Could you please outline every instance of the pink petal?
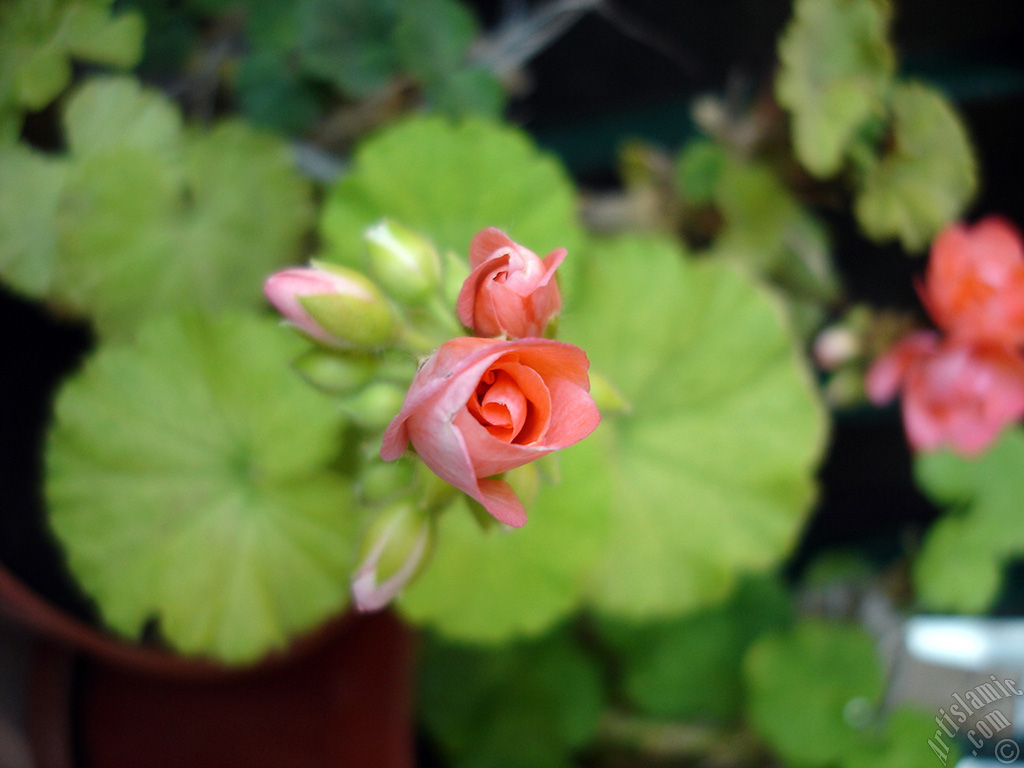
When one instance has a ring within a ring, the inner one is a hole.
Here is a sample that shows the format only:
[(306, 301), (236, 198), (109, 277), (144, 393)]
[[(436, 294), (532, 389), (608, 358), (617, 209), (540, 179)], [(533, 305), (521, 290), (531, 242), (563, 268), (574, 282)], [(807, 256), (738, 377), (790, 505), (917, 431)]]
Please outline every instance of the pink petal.
[(910, 366), (923, 357), (934, 352), (939, 343), (939, 335), (933, 332), (923, 331), (907, 336), (874, 361), (866, 377), (865, 386), (868, 398), (877, 405), (885, 404), (894, 398), (903, 384)]
[(509, 484), (501, 480), (491, 478), (479, 480), (479, 495), (477, 499), (496, 520), (512, 527), (521, 527), (526, 523), (527, 519), (524, 507)]
[(495, 252), (504, 248), (514, 249), (516, 244), (502, 231), (494, 227), (489, 227), (477, 233), (473, 238), (470, 246), (469, 261), (471, 269), (475, 269), (486, 261), (494, 258)]

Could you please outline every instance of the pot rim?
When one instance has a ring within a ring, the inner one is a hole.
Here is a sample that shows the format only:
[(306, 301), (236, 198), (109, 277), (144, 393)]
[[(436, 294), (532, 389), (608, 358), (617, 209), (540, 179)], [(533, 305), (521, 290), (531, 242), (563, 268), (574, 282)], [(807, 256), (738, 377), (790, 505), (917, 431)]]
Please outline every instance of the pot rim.
[(38, 595), (0, 563), (0, 618), (5, 618), (39, 636), (111, 664), (155, 675), (191, 679), (221, 678), (262, 672), (287, 665), (290, 661), (315, 649), (332, 637), (348, 628), (355, 614), (349, 610), (296, 637), (283, 649), (272, 651), (260, 660), (244, 666), (232, 667), (205, 658), (180, 656), (169, 650), (135, 643), (112, 636), (72, 616)]

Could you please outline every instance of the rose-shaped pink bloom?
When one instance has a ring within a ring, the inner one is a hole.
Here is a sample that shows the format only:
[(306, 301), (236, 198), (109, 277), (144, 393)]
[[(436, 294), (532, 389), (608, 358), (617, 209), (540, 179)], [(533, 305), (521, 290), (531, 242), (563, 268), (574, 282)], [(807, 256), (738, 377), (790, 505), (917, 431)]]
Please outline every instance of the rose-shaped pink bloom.
[(511, 240), (504, 232), (492, 227), (483, 230), (474, 237), (470, 247), (470, 261), (471, 273), (464, 283), (457, 300), (457, 310), (460, 321), (480, 336), (519, 338), (542, 336), (549, 322), (561, 309), (561, 299), (554, 273), (566, 256), (566, 249), (555, 250), (542, 260), (536, 254)]
[(410, 387), (401, 410), (384, 433), (381, 457), (388, 462), (401, 456), (410, 441), (421, 459), (440, 477), (482, 504), (497, 520), (511, 526), (520, 527), (527, 521), (524, 508), (508, 483), (492, 477), (582, 440), (596, 428), (601, 418), (589, 392), (588, 361), (584, 351), (567, 343), (535, 338), (512, 341), (463, 337), (449, 340), (420, 368)]
[(960, 224), (947, 227), (938, 235), (933, 243), (921, 293), (923, 301), (938, 325), (951, 334), (963, 338), (1018, 346), (1024, 343), (1024, 249), (1020, 234), (1011, 224), (997, 217), (988, 217), (972, 227)]
[(902, 414), (908, 440), (915, 449), (930, 450), (946, 445), (965, 455), (976, 455), (993, 442), (1002, 428), (1024, 416), (1024, 360), (1013, 350), (1002, 346), (951, 339), (942, 341), (936, 332), (922, 331), (908, 336), (875, 361), (868, 374), (866, 384), (868, 396), (878, 405), (890, 400), (903, 388)]

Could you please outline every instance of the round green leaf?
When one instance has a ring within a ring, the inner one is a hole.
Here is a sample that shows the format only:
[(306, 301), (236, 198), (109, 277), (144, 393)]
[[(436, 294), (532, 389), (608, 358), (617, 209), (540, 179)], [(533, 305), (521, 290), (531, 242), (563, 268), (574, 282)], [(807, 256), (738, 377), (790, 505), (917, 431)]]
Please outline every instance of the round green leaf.
[(567, 247), (570, 256), (559, 270), (560, 279), (566, 278), (582, 259), (576, 252), (583, 236), (577, 222), (575, 194), (567, 174), (554, 158), (539, 151), (522, 131), (474, 118), (455, 124), (439, 117), (411, 118), (384, 131), (359, 146), (351, 173), (340, 181), (327, 198), (321, 223), (322, 234), (329, 247), (329, 258), (358, 267), (364, 262), (362, 235), (366, 228), (385, 215), (433, 238), (442, 252), (451, 250), (465, 259), (473, 235), (491, 225), (503, 229), (515, 240), (543, 256), (556, 248)]
[(1005, 433), (995, 445), (978, 459), (967, 459), (946, 451), (918, 455), (915, 467), (917, 480), (926, 493), (937, 503), (948, 508), (949, 512), (930, 529), (914, 568), (914, 580), (920, 600), (931, 609), (978, 613), (988, 608), (996, 597), (1003, 578), (1004, 564), (1024, 554), (1024, 525), (1020, 513), (1020, 503), (1024, 490), (1020, 469), (1024, 464), (1024, 431), (1016, 429)]
[[(786, 763), (796, 766), (820, 766), (836, 764), (859, 749), (867, 735), (857, 729), (865, 726), (857, 719), (876, 704), (883, 691), (883, 675), (873, 639), (861, 628), (810, 621), (786, 632), (763, 637), (749, 650), (744, 663), (750, 720), (757, 731)], [(923, 741), (919, 748), (930, 754)]]
[(864, 232), (873, 239), (880, 241), (898, 238), (906, 249), (912, 251), (922, 251), (942, 227), (960, 216), (975, 194), (978, 184), (975, 158), (966, 129), (952, 105), (938, 92), (922, 84), (909, 84), (897, 88), (893, 97), (893, 149), (870, 168), (862, 180), (855, 203), (855, 213)]
[(275, 136), (257, 131), (240, 121), (228, 121), (220, 124), (211, 131), (195, 135), (188, 148), (186, 170), (192, 204), (185, 239), (185, 248), (196, 270), (193, 285), (203, 306), (211, 307), (260, 304), (263, 300), (261, 287), (267, 275), (280, 266), (296, 259), (313, 215), (310, 185), (295, 172), (288, 147)]
[(587, 481), (542, 483), (535, 504), (528, 508), (529, 520), (523, 528), (512, 530), (496, 524), (484, 528), (458, 503), (440, 519), (436, 550), (427, 570), (402, 594), (398, 604), (402, 614), (411, 621), (426, 624), (449, 637), (476, 642), (500, 642), (516, 636), (537, 636), (578, 607), (582, 599), (584, 578), (600, 556), (605, 539), (606, 519), (603, 504), (609, 490), (601, 462), (603, 441), (600, 430), (557, 456), (561, 477), (585, 477)]
[(65, 177), (65, 170), (60, 162), (21, 145), (0, 146), (0, 275), (6, 284), (18, 291), (35, 298), (44, 297), (51, 287), (57, 254), (56, 240), (53, 223)]
[[(606, 377), (632, 406), (631, 412), (607, 417), (600, 428), (610, 434), (601, 472), (610, 476), (611, 493), (605, 501), (610, 519), (610, 544), (592, 584), (589, 598), (603, 613), (634, 618), (676, 615), (726, 598), (741, 572), (767, 569), (788, 554), (815, 497), (814, 470), (824, 445), (825, 418), (803, 360), (799, 357), (776, 302), (753, 283), (722, 264), (686, 261), (674, 246), (662, 240), (636, 237), (610, 242), (594, 248), (581, 282), (579, 303), (564, 314), (559, 336), (587, 350), (594, 370)], [(562, 484), (585, 485), (592, 479), (565, 471)]]
[(775, 85), (777, 100), (791, 112), (794, 150), (801, 163), (814, 175), (827, 178), (840, 170), (847, 150), (861, 127), (873, 117), (885, 115), (885, 100), (895, 67), (895, 56), (887, 37), (891, 10), (887, 0), (798, 0), (795, 4), (794, 17), (779, 41), (780, 68)]
[(132, 77), (104, 77), (91, 79), (77, 89), (69, 100), (64, 111), (64, 125), (70, 152), (75, 158), (86, 158), (129, 148), (153, 156), (163, 162), (174, 163), (180, 162), (182, 146), (181, 134), (182, 122), (178, 109), (167, 97), (155, 90), (147, 88)]
[(587, 743), (595, 734), (603, 702), (601, 679), (595, 665), (566, 633), (559, 632), (536, 642), (484, 650), (445, 644), (428, 637), (421, 654), (420, 707), (428, 728), (444, 747), (456, 768), (561, 768), (569, 764), (570, 751)]
[(40, 110), (57, 97), (70, 81), (72, 72), (70, 58), (126, 69), (135, 65), (141, 55), (144, 30), (141, 16), (132, 11), (111, 15), (112, 0), (54, 0), (46, 2), (35, 0), (5, 0), (0, 6), (0, 114), (25, 110)]
[(209, 131), (182, 133), (178, 111), (165, 97), (126, 78), (108, 78), (87, 83), (70, 102), (65, 117), (72, 151), (65, 161), (68, 177), (56, 209), (57, 249), (55, 291), (64, 304), (94, 319), (102, 335), (126, 338), (147, 317), (181, 309), (200, 308), (212, 311), (264, 304), (261, 286), (267, 274), (296, 258), (312, 215), (311, 189), (293, 168), (288, 148), (278, 139), (238, 122), (224, 122)]
[(333, 404), (300, 381), (286, 366), (302, 345), (271, 322), (245, 316), (165, 319), (145, 328), (132, 345), (103, 345), (60, 393), (48, 445), (46, 491), (51, 525), (67, 554), (70, 570), (113, 630), (138, 639), (152, 621), (171, 647), (185, 654), (202, 654), (230, 664), (252, 661), (345, 608), (358, 523), (348, 485), (326, 468), (339, 449), (340, 416)]

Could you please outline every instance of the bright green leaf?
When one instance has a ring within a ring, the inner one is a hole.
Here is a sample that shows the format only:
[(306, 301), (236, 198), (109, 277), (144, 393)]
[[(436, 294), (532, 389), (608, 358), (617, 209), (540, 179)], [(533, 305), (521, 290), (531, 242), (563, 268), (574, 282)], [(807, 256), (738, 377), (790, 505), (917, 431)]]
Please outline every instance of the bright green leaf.
[(81, 86), (69, 100), (64, 111), (64, 124), (70, 153), (77, 158), (100, 156), (109, 151), (136, 150), (153, 156), (154, 160), (169, 163), (179, 162), (182, 149), (182, 120), (179, 112), (173, 103), (158, 91), (144, 87), (135, 79), (128, 77), (94, 78)]
[(65, 118), (71, 151), (66, 161), (68, 179), (57, 207), (58, 252), (55, 289), (61, 301), (94, 319), (102, 334), (127, 337), (144, 318), (168, 311), (196, 307), (210, 310), (263, 304), (261, 285), (267, 274), (296, 257), (312, 214), (309, 185), (293, 170), (289, 151), (281, 141), (238, 122), (224, 122), (210, 131), (182, 133), (178, 112), (167, 100), (127, 79), (103, 79), (89, 83), (70, 100)]
[[(755, 285), (724, 265), (687, 261), (671, 244), (652, 238), (627, 238), (593, 248), (580, 287), (581, 301), (564, 315), (559, 336), (585, 349), (593, 365), (632, 405), (632, 412), (605, 418), (609, 449), (601, 472), (610, 476), (612, 491), (606, 502), (611, 521), (610, 544), (591, 589), (591, 600), (603, 613), (634, 619), (676, 615), (725, 599), (741, 573), (769, 568), (788, 554), (816, 496), (813, 472), (823, 447), (825, 419), (804, 364), (795, 349), (775, 302)], [(562, 484), (583, 486), (593, 481), (589, 476), (563, 472)]]
[(564, 768), (573, 749), (585, 745), (595, 734), (603, 703), (601, 680), (595, 665), (564, 631), (535, 642), (484, 650), (448, 645), (428, 637), (421, 654), (420, 707), (428, 728), (450, 755), (453, 768)]
[(577, 222), (575, 192), (565, 171), (554, 158), (539, 151), (522, 131), (477, 119), (468, 119), (456, 125), (439, 117), (411, 119), (391, 127), (362, 144), (356, 154), (352, 172), (333, 189), (326, 202), (321, 223), (322, 234), (329, 247), (329, 258), (351, 265), (363, 265), (362, 232), (385, 215), (431, 237), (442, 252), (453, 251), (465, 260), (473, 234), (491, 225), (505, 230), (511, 237), (542, 256), (561, 246), (569, 250), (568, 258), (558, 272), (563, 284), (583, 259), (578, 250), (583, 236)]
[(528, 509), (528, 524), (514, 531), (495, 524), (483, 529), (461, 503), (448, 510), (440, 520), (437, 548), (429, 567), (401, 596), (398, 608), (407, 619), (430, 626), (449, 637), (478, 642), (500, 642), (516, 636), (537, 636), (581, 605), (585, 577), (603, 550), (607, 523), (604, 510), (608, 486), (601, 462), (604, 454), (601, 433), (596, 433), (580, 444), (558, 454), (561, 476), (587, 478), (586, 482), (561, 482), (541, 485), (536, 503)]
[(736, 592), (723, 604), (710, 607), (680, 619), (637, 625), (615, 622), (602, 622), (602, 633), (617, 652), (625, 691), (631, 700), (644, 714), (667, 719), (732, 719), (739, 715), (743, 695), (740, 671), (742, 659), (750, 643), (763, 632), (781, 628), (789, 622), (791, 609), (784, 587), (773, 579), (744, 579)]
[(197, 271), (193, 285), (200, 300), (205, 306), (242, 305), (263, 302), (261, 287), (266, 276), (281, 265), (295, 259), (313, 215), (310, 185), (296, 173), (288, 147), (274, 136), (256, 131), (241, 121), (223, 122), (211, 131), (194, 136), (189, 148), (186, 168), (192, 202), (192, 209), (184, 246)]
[(815, 177), (830, 177), (840, 170), (845, 154), (860, 128), (874, 117), (885, 116), (885, 101), (895, 65), (895, 56), (887, 37), (891, 10), (887, 0), (796, 0), (793, 19), (779, 41), (780, 68), (775, 85), (777, 99), (791, 113), (794, 150), (798, 159)]
[(56, 256), (56, 243), (53, 222), (66, 174), (60, 162), (21, 145), (0, 146), (0, 275), (6, 284), (28, 296), (40, 298), (48, 292), (52, 283)]
[(145, 314), (162, 311), (176, 303), (174, 297), (191, 297), (183, 267), (187, 264), (189, 254), (183, 252), (178, 224), (184, 212), (176, 170), (143, 150), (128, 148), (75, 162), (70, 168), (56, 219), (60, 253), (56, 273), (57, 291), (64, 303), (84, 314), (93, 316), (102, 332), (126, 336)]
[(144, 30), (141, 17), (133, 11), (112, 15), (110, 10), (111, 0), (5, 0), (0, 6), (0, 114), (43, 109), (66, 87), (71, 77), (70, 58), (121, 68), (132, 68), (141, 55)]
[[(750, 649), (743, 665), (747, 684), (749, 717), (755, 729), (788, 765), (810, 767), (836, 764), (860, 748), (867, 736), (862, 729), (868, 724), (860, 721), (866, 714), (869, 718), (883, 691), (882, 670), (873, 639), (861, 628), (826, 623), (822, 621), (809, 621), (788, 631), (764, 637)], [(923, 740), (918, 748), (932, 756)]]
[(162, 635), (178, 652), (209, 656), (228, 663), (250, 662), (344, 608), (358, 522), (347, 485), (325, 468), (338, 451), (340, 420), (334, 404), (304, 384), (286, 366), (302, 345), (271, 322), (243, 316), (167, 319), (142, 330), (133, 346), (101, 345), (83, 371), (66, 383), (58, 398), (48, 446), (46, 494), (51, 525), (66, 551), (70, 570), (113, 630), (136, 639), (154, 619)]
[(100, 6), (79, 3), (70, 8), (65, 18), (66, 32), (65, 40), (69, 53), (75, 58), (120, 69), (131, 69), (141, 57), (145, 29), (142, 16), (136, 12), (125, 12), (111, 19), (109, 11)]
[(893, 149), (868, 171), (862, 180), (855, 204), (855, 214), (867, 236), (879, 241), (898, 238), (906, 249), (912, 251), (922, 251), (941, 228), (960, 216), (976, 192), (978, 183), (975, 158), (965, 126), (950, 103), (938, 92), (922, 84), (911, 84), (898, 87), (893, 98)]
[(978, 459), (966, 459), (947, 451), (920, 454), (916, 462), (916, 475), (920, 485), (936, 503), (951, 510), (930, 529), (915, 565), (914, 579), (920, 599), (931, 609), (978, 613), (989, 607), (997, 595), (1006, 562), (1024, 554), (1024, 521), (1019, 513), (1024, 489), (1020, 470), (1024, 463), (1024, 431), (1016, 429), (1005, 433), (990, 450)]

